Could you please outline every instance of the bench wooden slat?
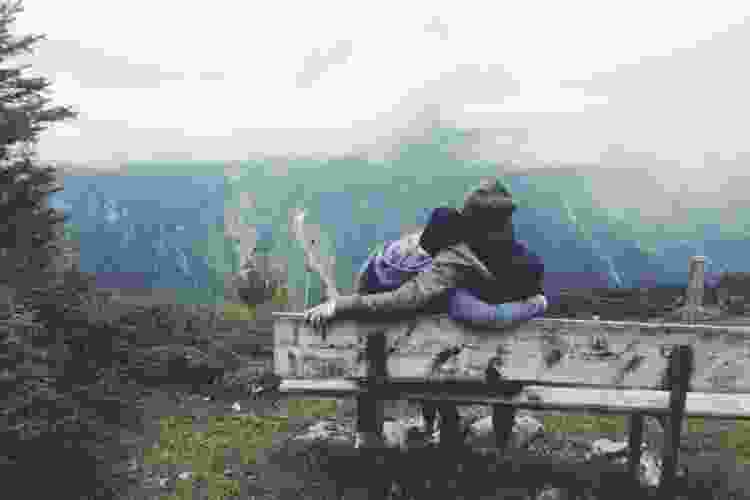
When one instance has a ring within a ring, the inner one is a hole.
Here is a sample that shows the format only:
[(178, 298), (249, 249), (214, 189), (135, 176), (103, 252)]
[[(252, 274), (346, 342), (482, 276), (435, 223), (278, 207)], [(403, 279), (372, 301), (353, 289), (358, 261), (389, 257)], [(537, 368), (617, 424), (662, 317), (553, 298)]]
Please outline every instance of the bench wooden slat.
[(723, 394), (696, 392), (691, 392), (687, 394), (686, 407), (686, 415), (691, 417), (714, 418), (720, 418), (750, 420), (750, 395), (746, 394)]
[[(669, 415), (669, 391), (652, 390), (607, 389), (530, 386), (520, 395), (512, 398), (496, 397), (488, 397), (477, 394), (447, 394), (427, 389), (420, 391), (401, 392), (396, 381), (391, 389), (384, 389), (400, 399), (453, 401), (462, 404), (483, 404), (506, 403), (520, 408), (533, 409), (572, 409), (589, 410), (598, 412), (627, 414), (641, 412), (651, 415)], [(687, 394), (686, 415), (695, 417), (714, 418), (750, 419), (750, 394), (717, 394), (692, 392)], [(355, 396), (365, 390), (356, 382), (345, 379), (291, 379), (283, 381), (280, 389), (282, 393), (301, 398), (346, 398)], [(539, 402), (528, 398), (528, 393), (539, 395)]]
[[(692, 390), (706, 392), (750, 392), (750, 329), (746, 327), (553, 319), (539, 319), (508, 329), (477, 329), (452, 321), (446, 316), (419, 316), (409, 320), (382, 322), (346, 320), (332, 323), (325, 336), (306, 325), (301, 315), (294, 313), (275, 314), (275, 372), (283, 378), (318, 378), (364, 376), (365, 363), (361, 357), (366, 337), (384, 331), (393, 350), (387, 361), (388, 372), (392, 377), (426, 376), (437, 352), (459, 345), (468, 346), (445, 364), (444, 369), (453, 374), (482, 379), (489, 360), (501, 353), (503, 376), (514, 379), (534, 379), (543, 383), (554, 382), (623, 386), (629, 388), (658, 387), (668, 364), (663, 354), (677, 345), (692, 345), (695, 353), (695, 370), (691, 378)], [(610, 353), (596, 352), (591, 342), (598, 336), (607, 338)]]
[[(649, 322), (602, 320), (594, 320), (566, 318), (538, 318), (529, 320), (528, 324), (539, 328), (550, 327), (568, 327), (573, 326), (586, 327), (609, 330), (622, 330), (637, 328), (644, 333), (648, 331), (662, 332), (665, 328), (677, 333), (728, 335), (739, 335), (750, 339), (750, 325), (707, 324), (695, 323), (659, 322), (653, 321)], [(302, 321), (305, 313), (293, 312), (273, 312), (272, 315), (276, 320), (283, 319), (297, 321)], [(426, 315), (423, 317), (446, 318), (446, 314)], [(359, 321), (363, 324), (378, 324), (372, 321)]]

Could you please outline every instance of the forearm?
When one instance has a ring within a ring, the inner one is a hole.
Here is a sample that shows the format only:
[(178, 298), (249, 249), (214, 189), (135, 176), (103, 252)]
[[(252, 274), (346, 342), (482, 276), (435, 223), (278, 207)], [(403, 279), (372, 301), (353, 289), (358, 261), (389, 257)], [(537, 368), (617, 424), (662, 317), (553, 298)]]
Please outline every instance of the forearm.
[(336, 301), (336, 314), (343, 314), (353, 313), (357, 314), (380, 315), (409, 312), (417, 312), (430, 302), (434, 298), (442, 293), (447, 292), (447, 288), (432, 288), (428, 289), (422, 288), (417, 280), (411, 280), (396, 290), (392, 291), (369, 294), (357, 294), (339, 297)]
[(449, 301), (449, 315), (452, 319), (480, 326), (500, 327), (514, 323), (527, 321), (541, 315), (546, 311), (547, 303), (543, 295), (539, 295), (530, 298), (525, 301), (510, 302), (496, 305), (486, 303), (480, 300), (465, 289), (455, 289), (450, 292)]
[(353, 313), (374, 314), (378, 315), (383, 314), (418, 312), (435, 299), (456, 287), (458, 274), (454, 267), (437, 264), (432, 266), (429, 270), (421, 272), (395, 290), (365, 295), (361, 293), (347, 296), (339, 297), (336, 302), (336, 308), (337, 314)]

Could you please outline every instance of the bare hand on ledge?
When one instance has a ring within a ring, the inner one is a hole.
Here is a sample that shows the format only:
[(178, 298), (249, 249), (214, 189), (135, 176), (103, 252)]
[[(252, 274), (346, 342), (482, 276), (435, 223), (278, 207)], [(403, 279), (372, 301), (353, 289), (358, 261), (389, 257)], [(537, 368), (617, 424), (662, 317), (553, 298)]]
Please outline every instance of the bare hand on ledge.
[(329, 299), (329, 300), (317, 306), (307, 310), (304, 314), (305, 320), (307, 323), (312, 325), (316, 330), (325, 327), (336, 314), (336, 303), (335, 299)]

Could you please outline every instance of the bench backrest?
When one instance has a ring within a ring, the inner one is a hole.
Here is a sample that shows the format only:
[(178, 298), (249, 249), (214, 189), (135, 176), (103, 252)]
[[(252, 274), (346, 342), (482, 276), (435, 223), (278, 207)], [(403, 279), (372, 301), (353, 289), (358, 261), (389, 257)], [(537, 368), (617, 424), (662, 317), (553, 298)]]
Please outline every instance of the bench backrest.
[(690, 390), (702, 392), (750, 392), (750, 327), (671, 323), (648, 323), (557, 319), (547, 318), (534, 320), (507, 330), (472, 329), (453, 321), (446, 316), (419, 316), (409, 320), (385, 322), (359, 321), (337, 321), (328, 327), (325, 337), (305, 324), (301, 313), (274, 313), (274, 372), (285, 379), (327, 379), (365, 376), (364, 344), (366, 336), (378, 333), (386, 334), (388, 351), (387, 367), (389, 377), (424, 377), (435, 369), (434, 358), (438, 354), (456, 346), (464, 347), (438, 367), (437, 371), (460, 377), (483, 379), (486, 366), (494, 357), (496, 366), (501, 365), (502, 374), (509, 378), (556, 384), (616, 386), (627, 388), (663, 388), (669, 354), (678, 345), (691, 345), (695, 354)]

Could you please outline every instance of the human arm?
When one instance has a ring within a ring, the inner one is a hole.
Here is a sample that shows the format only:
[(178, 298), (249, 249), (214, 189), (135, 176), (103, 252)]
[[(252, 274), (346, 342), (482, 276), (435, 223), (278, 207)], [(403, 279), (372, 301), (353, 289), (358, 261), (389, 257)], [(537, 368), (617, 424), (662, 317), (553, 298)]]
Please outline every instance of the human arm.
[(359, 294), (339, 297), (336, 301), (336, 313), (360, 313), (377, 315), (404, 312), (417, 311), (421, 309), (435, 298), (446, 293), (460, 283), (463, 270), (453, 263), (445, 262), (435, 259), (432, 265), (427, 269), (419, 273), (395, 290), (365, 295)]
[(346, 314), (352, 314), (370, 316), (386, 316), (396, 313), (418, 312), (435, 299), (446, 294), (461, 283), (470, 266), (464, 264), (449, 252), (436, 256), (429, 268), (419, 273), (395, 290), (369, 294), (357, 294), (342, 296), (311, 309), (305, 313), (307, 321), (317, 327), (339, 315)]
[[(548, 305), (543, 289), (544, 267), (542, 259), (527, 247), (526, 242), (518, 241), (514, 250), (516, 263), (509, 268), (509, 274), (495, 278), (512, 283), (513, 293), (504, 293), (490, 303), (487, 296), (482, 301), (477, 295), (482, 296), (465, 288), (458, 288), (451, 291), (448, 297), (448, 310), (451, 318), (460, 321), (467, 322), (471, 324), (501, 328), (515, 323), (527, 321), (544, 314)], [(499, 297), (508, 297), (503, 300)]]
[(455, 320), (469, 323), (474, 325), (500, 328), (514, 323), (527, 321), (536, 317), (543, 315), (547, 308), (547, 298), (542, 294), (535, 295), (523, 301), (508, 302), (495, 305), (486, 303), (473, 295), (469, 290), (462, 288), (457, 288), (449, 292), (448, 301), (448, 312), (450, 317)]

